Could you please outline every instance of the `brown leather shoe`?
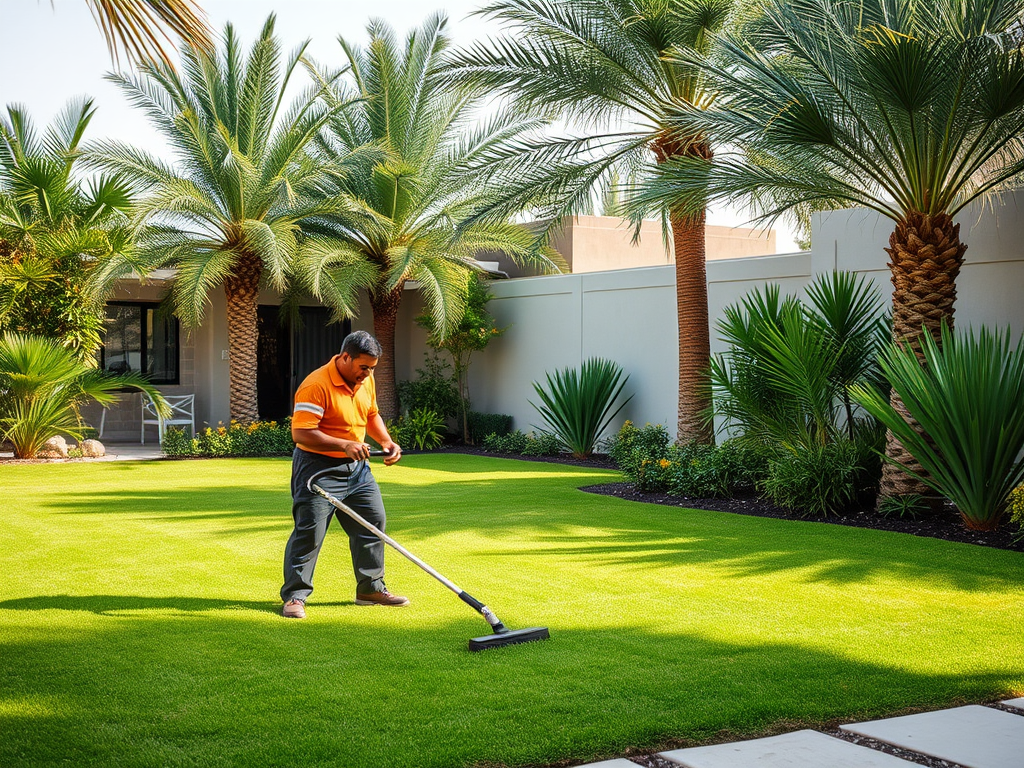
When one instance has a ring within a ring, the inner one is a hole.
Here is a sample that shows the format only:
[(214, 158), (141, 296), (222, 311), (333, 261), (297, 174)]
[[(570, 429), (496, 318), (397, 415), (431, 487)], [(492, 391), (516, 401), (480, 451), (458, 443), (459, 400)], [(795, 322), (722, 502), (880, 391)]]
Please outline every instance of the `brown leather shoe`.
[(366, 606), (379, 605), (397, 607), (407, 606), (410, 602), (408, 598), (401, 596), (394, 595), (385, 590), (368, 594), (357, 594), (355, 604)]
[(288, 601), (283, 605), (282, 612), (282, 616), (286, 618), (291, 618), (302, 619), (306, 618), (304, 607), (304, 601), (296, 598)]

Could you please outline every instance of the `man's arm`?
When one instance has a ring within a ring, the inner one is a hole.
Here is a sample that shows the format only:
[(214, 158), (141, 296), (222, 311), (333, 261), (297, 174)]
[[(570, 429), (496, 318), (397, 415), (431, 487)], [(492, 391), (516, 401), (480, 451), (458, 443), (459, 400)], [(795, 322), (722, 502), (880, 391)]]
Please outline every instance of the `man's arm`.
[(367, 434), (378, 442), (384, 451), (390, 453), (384, 460), (384, 465), (391, 465), (400, 460), (402, 454), (401, 447), (393, 441), (388, 432), (385, 423), (378, 413), (370, 417), (367, 424)]

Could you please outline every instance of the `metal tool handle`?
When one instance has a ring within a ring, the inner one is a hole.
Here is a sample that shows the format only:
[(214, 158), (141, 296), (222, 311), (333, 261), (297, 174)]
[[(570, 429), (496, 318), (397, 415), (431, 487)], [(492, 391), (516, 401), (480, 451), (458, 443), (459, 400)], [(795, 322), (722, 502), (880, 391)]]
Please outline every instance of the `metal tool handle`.
[[(479, 612), (497, 633), (509, 632), (498, 617), (484, 604), (474, 598), (455, 584), (357, 513), (334, 496), (316, 484), (310, 484), (309, 489), (327, 500), (335, 507), (372, 533), (379, 539), (392, 547), (405, 557), (452, 591), (464, 602)], [(388, 455), (382, 451), (377, 451), (376, 455)]]

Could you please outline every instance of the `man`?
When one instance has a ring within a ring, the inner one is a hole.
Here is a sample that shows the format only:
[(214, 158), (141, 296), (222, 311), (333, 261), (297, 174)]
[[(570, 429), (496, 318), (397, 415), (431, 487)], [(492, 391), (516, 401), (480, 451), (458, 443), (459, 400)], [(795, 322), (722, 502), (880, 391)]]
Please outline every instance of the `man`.
[[(368, 433), (388, 454), (383, 463), (391, 466), (401, 458), (401, 448), (391, 438), (377, 408), (373, 371), (381, 354), (381, 345), (367, 331), (355, 331), (344, 339), (340, 354), (308, 376), (296, 392), (291, 434), (296, 444), (293, 456), (291, 485), (293, 505), (294, 528), (284, 553), (283, 617), (305, 619), (305, 604), (313, 589), (313, 572), (328, 526), (336, 510), (327, 500), (306, 488), (311, 480), (339, 499), (379, 529), (385, 531), (386, 517), (381, 495), (368, 463), (370, 447), (363, 441)], [(389, 593), (384, 582), (384, 543), (343, 513), (336, 516), (348, 535), (356, 581), (356, 605), (408, 606), (409, 599)]]

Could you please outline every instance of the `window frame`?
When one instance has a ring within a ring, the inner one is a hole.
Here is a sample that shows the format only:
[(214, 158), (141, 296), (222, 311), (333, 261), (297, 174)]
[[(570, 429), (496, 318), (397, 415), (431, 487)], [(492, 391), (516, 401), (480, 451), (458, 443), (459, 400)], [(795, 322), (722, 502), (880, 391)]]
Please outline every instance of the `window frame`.
[[(160, 302), (134, 301), (107, 301), (104, 306), (104, 321), (106, 321), (106, 306), (137, 307), (140, 311), (140, 357), (144, 369), (150, 353), (147, 342), (146, 325), (147, 310), (155, 310), (160, 306)], [(175, 386), (180, 384), (181, 374), (181, 336), (180, 321), (176, 316), (172, 316), (176, 351), (175, 374), (173, 379), (147, 379), (150, 383), (156, 385)], [(104, 333), (104, 341), (100, 348), (100, 369), (106, 373), (106, 341)], [(144, 370), (138, 373), (145, 376)]]

